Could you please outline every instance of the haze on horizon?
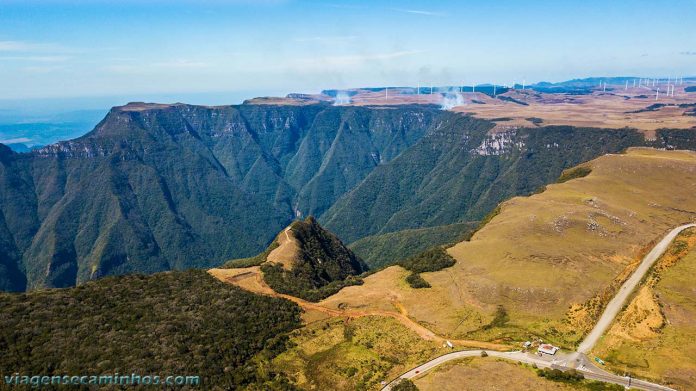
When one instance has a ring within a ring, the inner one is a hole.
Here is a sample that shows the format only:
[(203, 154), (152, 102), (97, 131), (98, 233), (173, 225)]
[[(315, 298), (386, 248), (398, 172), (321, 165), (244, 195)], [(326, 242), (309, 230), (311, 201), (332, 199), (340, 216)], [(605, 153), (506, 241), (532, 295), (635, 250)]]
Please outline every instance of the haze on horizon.
[(118, 1), (8, 0), (0, 4), (0, 101), (116, 96), (131, 100), (193, 98), (199, 103), (290, 92), (317, 92), (322, 89), (389, 85), (498, 83), (509, 84), (515, 81), (560, 81), (578, 77), (634, 75), (667, 77), (696, 75), (696, 1), (680, 0), (666, 2), (544, 1), (453, 1), (291, 1)]

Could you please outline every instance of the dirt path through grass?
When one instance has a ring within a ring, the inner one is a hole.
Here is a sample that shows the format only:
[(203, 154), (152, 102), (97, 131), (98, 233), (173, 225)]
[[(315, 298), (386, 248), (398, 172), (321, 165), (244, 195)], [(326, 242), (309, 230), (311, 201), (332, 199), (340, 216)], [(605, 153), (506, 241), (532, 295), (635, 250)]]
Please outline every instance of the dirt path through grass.
[[(209, 273), (223, 282), (230, 283), (253, 292), (287, 299), (296, 303), (305, 310), (316, 311), (334, 317), (353, 318), (371, 316), (381, 316), (393, 318), (419, 335), (423, 339), (440, 343), (445, 343), (448, 339), (440, 336), (408, 317), (406, 313), (380, 310), (351, 310), (333, 309), (292, 296), (275, 292), (263, 281), (262, 274), (258, 267), (238, 269), (210, 269)], [(451, 343), (458, 346), (470, 347), (500, 351), (509, 350), (509, 346), (501, 344), (471, 340), (450, 340)], [(396, 308), (403, 308), (400, 303), (394, 302)]]

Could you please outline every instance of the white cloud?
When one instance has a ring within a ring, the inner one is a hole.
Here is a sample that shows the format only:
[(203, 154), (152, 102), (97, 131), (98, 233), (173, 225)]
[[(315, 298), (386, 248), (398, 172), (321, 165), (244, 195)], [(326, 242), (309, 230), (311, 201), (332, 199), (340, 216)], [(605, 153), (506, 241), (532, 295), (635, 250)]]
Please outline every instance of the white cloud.
[(0, 51), (29, 51), (32, 45), (25, 42), (15, 41), (0, 41)]
[(44, 43), (38, 43), (23, 41), (9, 40), (0, 41), (0, 52), (40, 52), (44, 53), (49, 52), (68, 52), (67, 49), (59, 45)]
[(408, 9), (404, 9), (394, 8), (396, 9), (391, 9), (398, 12), (413, 14), (415, 15), (428, 16), (445, 16), (445, 14), (443, 13), (431, 11), (423, 10)]
[(0, 140), (0, 143), (4, 144), (8, 144), (23, 143), (30, 142), (33, 140), (32, 139), (24, 137), (19, 137), (21, 138), (16, 138)]
[(67, 56), (53, 55), (48, 55), (44, 56), (0, 56), (0, 61), (4, 60), (9, 61), (20, 61), (39, 62), (50, 63), (59, 62), (63, 62), (68, 60), (72, 57)]
[(329, 43), (333, 43), (351, 41), (356, 39), (359, 37), (354, 35), (348, 36), (319, 36), (309, 37), (295, 38), (294, 41), (297, 42), (314, 42)]
[(204, 68), (210, 66), (211, 64), (201, 61), (197, 61), (185, 59), (177, 59), (173, 60), (160, 62), (155, 62), (150, 65), (155, 68), (180, 69), (191, 69)]
[(198, 70), (211, 67), (213, 64), (208, 62), (183, 59), (176, 59), (172, 60), (151, 62), (145, 62), (127, 61), (129, 63), (109, 65), (102, 68), (108, 72), (122, 74), (145, 74), (169, 70), (183, 71), (190, 70)]
[(382, 61), (395, 59), (424, 53), (422, 50), (407, 50), (401, 51), (383, 53), (361, 54), (319, 57), (315, 58), (306, 58), (295, 61), (298, 66), (311, 68), (316, 66), (331, 67), (357, 66), (374, 61)]

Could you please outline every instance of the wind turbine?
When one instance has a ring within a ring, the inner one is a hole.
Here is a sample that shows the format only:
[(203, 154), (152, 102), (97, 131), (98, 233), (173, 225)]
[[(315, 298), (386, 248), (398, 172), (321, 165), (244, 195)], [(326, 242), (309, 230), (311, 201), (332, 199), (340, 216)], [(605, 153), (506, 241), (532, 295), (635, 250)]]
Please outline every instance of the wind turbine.
[(659, 86), (656, 91), (656, 96), (655, 100), (657, 101), (659, 97)]

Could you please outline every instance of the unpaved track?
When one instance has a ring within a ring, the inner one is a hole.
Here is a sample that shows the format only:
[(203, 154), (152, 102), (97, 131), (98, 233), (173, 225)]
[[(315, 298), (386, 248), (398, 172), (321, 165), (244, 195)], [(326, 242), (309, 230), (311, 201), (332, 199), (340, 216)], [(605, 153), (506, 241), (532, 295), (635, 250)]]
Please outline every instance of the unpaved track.
[(628, 298), (655, 262), (659, 259), (679, 233), (686, 229), (696, 226), (696, 224), (686, 224), (676, 228), (671, 231), (646, 255), (641, 263), (631, 276), (621, 287), (615, 296), (608, 304), (599, 320), (595, 326), (578, 347), (577, 351), (584, 354), (588, 354), (611, 324), (622, 308)]
[[(258, 267), (242, 269), (210, 269), (209, 273), (221, 281), (233, 284), (254, 292), (287, 299), (294, 302), (304, 309), (320, 312), (333, 317), (341, 317), (354, 318), (370, 316), (380, 316), (393, 318), (411, 330), (415, 332), (423, 339), (440, 343), (444, 343), (447, 339), (437, 335), (430, 330), (416, 322), (403, 313), (390, 311), (378, 310), (333, 309), (292, 296), (275, 292), (263, 281), (262, 275)], [(471, 340), (457, 340), (449, 339), (453, 344), (462, 346), (493, 350), (509, 350), (509, 346), (500, 344)], [(399, 303), (394, 303), (397, 308), (401, 307)]]

